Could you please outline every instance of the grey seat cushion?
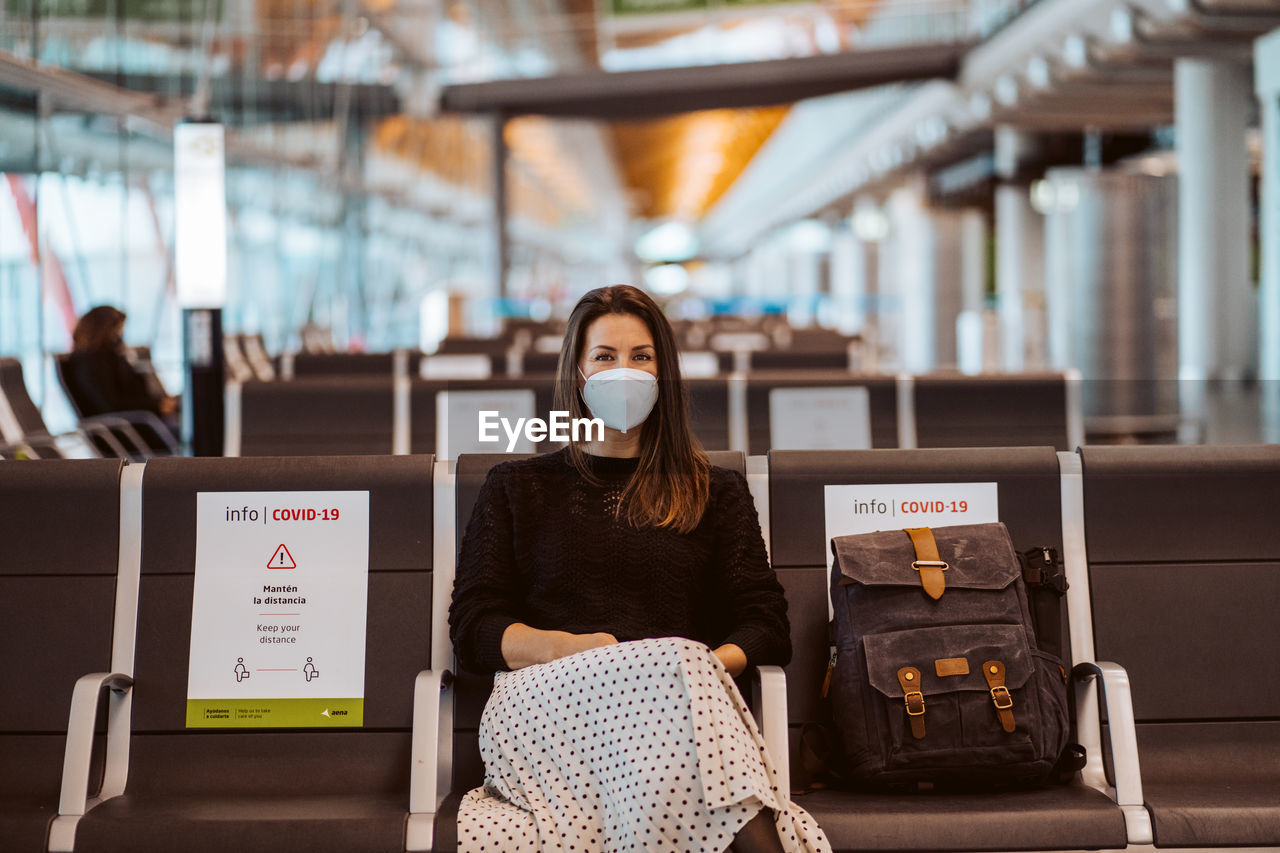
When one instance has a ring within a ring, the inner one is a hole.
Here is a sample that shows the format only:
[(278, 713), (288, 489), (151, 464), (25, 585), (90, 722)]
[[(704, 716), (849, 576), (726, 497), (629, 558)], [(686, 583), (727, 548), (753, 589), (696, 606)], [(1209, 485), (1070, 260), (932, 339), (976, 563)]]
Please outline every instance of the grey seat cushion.
[(1144, 797), (1153, 819), (1155, 843), (1160, 847), (1274, 846), (1280, 842), (1280, 780), (1267, 783), (1217, 782), (1208, 784), (1191, 782), (1158, 782), (1144, 785)]
[(968, 851), (1123, 848), (1127, 845), (1123, 817), (1108, 797), (1093, 789), (1080, 786), (1056, 786), (1030, 791), (964, 794), (870, 794), (822, 790), (794, 797), (795, 803), (805, 809), (826, 832), (834, 851), (899, 850), (939, 850)]
[(76, 853), (118, 853), (125, 850), (135, 853), (174, 853), (247, 853), (260, 850), (284, 853), (321, 853), (325, 851), (368, 851), (372, 853), (400, 853), (404, 848), (405, 798), (352, 793), (283, 795), (265, 798), (251, 796), (227, 797), (137, 795), (110, 800), (92, 811), (94, 824), (82, 826), (76, 840)]

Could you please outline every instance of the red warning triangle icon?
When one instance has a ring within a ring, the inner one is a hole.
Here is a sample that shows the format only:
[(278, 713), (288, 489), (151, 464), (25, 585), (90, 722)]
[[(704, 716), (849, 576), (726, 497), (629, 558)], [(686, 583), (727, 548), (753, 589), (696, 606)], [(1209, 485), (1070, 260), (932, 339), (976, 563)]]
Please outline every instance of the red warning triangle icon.
[(267, 565), (268, 569), (296, 569), (296, 564), (285, 544), (281, 544), (274, 552)]

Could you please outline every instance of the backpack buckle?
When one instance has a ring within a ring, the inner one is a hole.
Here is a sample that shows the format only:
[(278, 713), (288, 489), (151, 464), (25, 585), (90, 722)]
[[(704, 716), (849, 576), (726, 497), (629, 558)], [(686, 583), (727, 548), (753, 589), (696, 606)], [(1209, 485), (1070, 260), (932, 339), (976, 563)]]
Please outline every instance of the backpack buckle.
[(924, 720), (925, 704), (922, 689), (922, 679), (920, 670), (911, 666), (904, 666), (897, 671), (897, 677), (904, 694), (904, 704), (913, 737), (921, 740), (925, 735), (925, 724)]
[(1014, 715), (1012, 711), (1013, 701), (1009, 691), (1005, 685), (1006, 677), (1006, 669), (1004, 663), (998, 660), (988, 660), (983, 665), (983, 673), (987, 681), (998, 718), (1004, 731), (1008, 733), (1014, 733), (1016, 726)]
[(930, 528), (908, 528), (904, 530), (910, 538), (916, 559), (911, 563), (911, 567), (919, 574), (922, 590), (933, 600), (939, 600), (945, 592), (946, 583), (944, 574), (949, 568), (948, 564), (942, 560), (935, 538)]

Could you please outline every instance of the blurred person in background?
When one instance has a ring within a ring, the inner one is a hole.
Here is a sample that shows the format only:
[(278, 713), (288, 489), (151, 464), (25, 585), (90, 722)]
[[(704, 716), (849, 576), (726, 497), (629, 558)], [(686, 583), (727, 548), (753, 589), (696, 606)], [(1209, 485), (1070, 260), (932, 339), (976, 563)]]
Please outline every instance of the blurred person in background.
[(83, 417), (126, 411), (145, 411), (154, 414), (169, 426), (176, 428), (177, 400), (171, 396), (156, 396), (149, 390), (146, 377), (134, 367), (127, 355), (123, 340), (126, 314), (112, 306), (100, 305), (85, 313), (78, 321), (73, 332), (73, 351), (67, 358), (63, 367), (64, 379)]

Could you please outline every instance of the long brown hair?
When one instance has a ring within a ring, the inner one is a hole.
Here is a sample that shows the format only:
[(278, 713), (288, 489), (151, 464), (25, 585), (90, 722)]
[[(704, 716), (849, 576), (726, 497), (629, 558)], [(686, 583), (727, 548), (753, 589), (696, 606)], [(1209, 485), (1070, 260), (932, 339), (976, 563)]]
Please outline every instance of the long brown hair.
[[(687, 533), (699, 524), (709, 497), (710, 461), (690, 429), (686, 388), (681, 379), (674, 332), (659, 306), (642, 290), (625, 284), (594, 289), (583, 296), (570, 315), (558, 362), (554, 400), (555, 409), (569, 412), (572, 418), (591, 417), (577, 384), (577, 371), (589, 326), (599, 317), (609, 314), (633, 315), (645, 323), (654, 341), (659, 390), (657, 400), (641, 431), (639, 461), (636, 470), (625, 487), (617, 511), (634, 526), (656, 525)], [(576, 443), (569, 443), (568, 460), (588, 482), (599, 483), (590, 471), (586, 452)]]
[(73, 346), (76, 351), (89, 351), (114, 348), (118, 343), (117, 331), (126, 319), (125, 313), (109, 305), (100, 305), (86, 312), (78, 321), (73, 332)]

